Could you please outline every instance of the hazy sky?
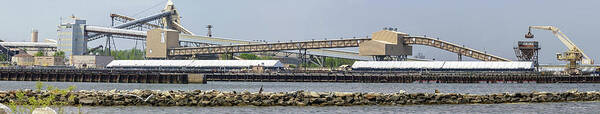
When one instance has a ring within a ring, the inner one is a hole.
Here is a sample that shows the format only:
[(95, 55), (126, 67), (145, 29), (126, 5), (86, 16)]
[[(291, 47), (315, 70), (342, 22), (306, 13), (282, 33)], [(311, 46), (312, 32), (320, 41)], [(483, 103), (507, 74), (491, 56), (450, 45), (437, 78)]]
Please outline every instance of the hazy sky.
[[(524, 40), (523, 36), (527, 31), (528, 25), (553, 25), (558, 27), (592, 58), (600, 63), (600, 53), (596, 47), (599, 41), (595, 33), (599, 26), (600, 15), (598, 15), (600, 1), (594, 0), (580, 0), (576, 1), (556, 0), (396, 0), (173, 0), (182, 17), (182, 24), (189, 29), (197, 34), (206, 35), (205, 25), (210, 24), (214, 26), (214, 36), (250, 40), (260, 39), (274, 41), (303, 40), (360, 36), (366, 36), (385, 27), (395, 27), (400, 31), (414, 35), (425, 35), (456, 43), (511, 59), (515, 59), (513, 48), (518, 40)], [(3, 26), (0, 32), (0, 39), (11, 41), (29, 41), (29, 33), (33, 27), (40, 30), (40, 39), (47, 38), (56, 39), (56, 27), (59, 22), (59, 18), (73, 15), (87, 20), (88, 24), (106, 26), (110, 25), (109, 13), (117, 13), (138, 18), (159, 12), (164, 6), (166, 0), (6, 0), (0, 8)], [(541, 63), (559, 63), (555, 58), (555, 53), (566, 51), (565, 46), (548, 31), (533, 31), (542, 48), (541, 55)], [(430, 47), (420, 46), (414, 46), (414, 54), (422, 53), (428, 58), (435, 58), (439, 60), (455, 60), (457, 55)], [(118, 49), (133, 48), (133, 41), (119, 40)], [(98, 45), (100, 41), (95, 41), (90, 45)]]

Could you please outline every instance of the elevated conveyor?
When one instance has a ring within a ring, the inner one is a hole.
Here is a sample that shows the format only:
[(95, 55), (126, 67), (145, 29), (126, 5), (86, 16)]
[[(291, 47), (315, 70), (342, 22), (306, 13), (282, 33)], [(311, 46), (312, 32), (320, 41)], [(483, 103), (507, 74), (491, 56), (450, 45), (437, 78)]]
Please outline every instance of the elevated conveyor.
[(112, 28), (96, 26), (91, 26), (87, 25), (89, 26), (85, 26), (85, 30), (88, 32), (103, 33), (117, 35), (129, 36), (134, 37), (146, 37), (147, 35), (145, 31), (129, 30), (124, 29)]
[(433, 38), (417, 36), (409, 36), (403, 38), (405, 44), (414, 45), (422, 45), (426, 46), (433, 47), (444, 50), (464, 56), (467, 56), (478, 60), (485, 61), (511, 61), (508, 59), (504, 58), (483, 52), (470, 48), (459, 45), (445, 41)]
[[(134, 18), (122, 15), (116, 14), (110, 14), (110, 17), (113, 18), (118, 21), (125, 23), (129, 21), (137, 20)], [(149, 28), (160, 28), (160, 26), (155, 24), (148, 23), (144, 23), (145, 26), (149, 26)]]
[[(165, 11), (167, 12), (163, 12), (145, 17), (140, 19), (134, 20), (115, 26), (114, 26), (110, 29), (124, 29), (129, 27), (138, 25), (143, 24), (147, 24), (148, 22), (160, 19), (164, 17), (170, 16), (176, 13), (174, 12), (176, 11)], [(86, 37), (86, 41), (91, 41), (102, 38), (104, 35), (105, 34), (110, 34), (111, 33), (103, 32), (99, 32), (101, 33), (105, 33), (103, 34), (96, 34), (88, 37), (87, 39)], [(96, 31), (91, 31), (86, 28), (85, 32), (98, 32)], [(127, 19), (131, 19), (133, 18), (129, 18)]]
[(354, 47), (358, 47), (361, 42), (370, 39), (366, 38), (359, 38), (355, 39), (328, 40), (313, 41), (293, 42), (276, 43), (256, 44), (233, 45), (221, 46), (199, 47), (177, 48), (169, 49), (169, 56), (182, 56), (186, 55), (207, 54), (214, 54), (235, 53), (258, 52), (271, 51), (294, 50), (312, 49), (329, 48), (337, 48)]
[[(214, 54), (231, 53), (250, 52), (273, 51), (285, 51), (293, 53), (299, 53), (292, 50), (307, 49), (307, 52), (313, 52), (310, 54), (329, 56), (327, 55), (343, 56), (339, 58), (346, 58), (360, 60), (372, 60), (372, 58), (365, 56), (360, 56), (356, 53), (321, 49), (324, 48), (335, 48), (354, 47), (358, 47), (358, 43), (370, 40), (372, 39), (362, 38), (339, 40), (332, 40), (310, 41), (299, 42), (277, 43), (262, 43), (229, 39), (221, 38), (203, 37), (197, 36), (181, 35), (180, 38), (194, 40), (214, 44), (219, 44), (225, 46), (198, 47), (184, 48), (174, 48), (169, 55), (174, 56), (182, 55), (205, 54)], [(445, 41), (433, 38), (417, 36), (408, 36), (403, 38), (402, 38), (405, 44), (412, 45), (421, 45), (433, 47), (479, 60), (484, 61), (511, 61), (508, 59), (504, 58), (459, 45)], [(336, 43), (345, 45), (331, 45)]]
[[(183, 35), (184, 34), (180, 35), (180, 40), (186, 40), (206, 43), (210, 44), (221, 45), (235, 45), (252, 44), (256, 44), (261, 42), (248, 41), (233, 39), (226, 38), (212, 37), (201, 36)], [(307, 49), (305, 54), (312, 55), (340, 58), (356, 60), (365, 60), (363, 61), (373, 60), (372, 57), (366, 56), (359, 56), (358, 53), (354, 52), (341, 51), (328, 49)], [(299, 53), (298, 51), (294, 50), (281, 50), (281, 52), (290, 53)], [(415, 59), (410, 59), (413, 60), (417, 60)]]

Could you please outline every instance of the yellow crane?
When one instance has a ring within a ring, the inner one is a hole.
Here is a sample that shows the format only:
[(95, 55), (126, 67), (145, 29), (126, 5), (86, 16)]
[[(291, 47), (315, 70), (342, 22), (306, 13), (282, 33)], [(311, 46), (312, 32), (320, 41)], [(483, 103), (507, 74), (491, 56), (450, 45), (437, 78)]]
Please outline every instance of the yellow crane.
[(579, 68), (579, 63), (584, 64), (594, 64), (593, 59), (591, 59), (578, 47), (563, 33), (557, 28), (552, 26), (529, 26), (529, 31), (525, 36), (525, 38), (533, 38), (534, 36), (531, 32), (532, 29), (549, 30), (569, 49), (565, 52), (556, 54), (557, 59), (563, 61), (567, 61), (569, 62), (566, 66), (565, 72), (571, 74), (581, 74), (581, 71), (577, 68)]

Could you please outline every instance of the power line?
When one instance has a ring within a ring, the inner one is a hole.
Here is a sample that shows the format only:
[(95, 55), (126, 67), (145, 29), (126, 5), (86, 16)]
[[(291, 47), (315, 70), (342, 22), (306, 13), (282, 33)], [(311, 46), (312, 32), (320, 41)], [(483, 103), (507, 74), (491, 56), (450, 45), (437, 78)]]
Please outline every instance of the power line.
[(166, 0), (159, 0), (157, 1), (159, 2), (154, 5), (150, 7), (140, 11), (136, 13), (135, 12), (133, 16), (132, 14), (132, 17), (135, 17), (140, 15), (141, 14), (151, 10), (153, 8), (155, 8), (159, 6), (160, 5), (164, 4)]

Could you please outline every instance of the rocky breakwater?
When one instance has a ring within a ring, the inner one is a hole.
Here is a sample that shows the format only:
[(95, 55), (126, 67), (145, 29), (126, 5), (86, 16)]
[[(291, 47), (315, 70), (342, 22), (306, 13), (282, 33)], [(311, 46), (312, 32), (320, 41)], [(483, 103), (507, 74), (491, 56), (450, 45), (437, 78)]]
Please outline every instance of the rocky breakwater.
[[(408, 93), (404, 92), (390, 93), (359, 93), (337, 92), (307, 92), (303, 91), (285, 92), (272, 92), (252, 93), (247, 91), (241, 92), (223, 92), (214, 90), (206, 91), (197, 90), (193, 91), (169, 91), (147, 90), (120, 91), (116, 90), (104, 91), (89, 91), (84, 90), (65, 93), (69, 95), (59, 95), (55, 100), (68, 103), (72, 105), (105, 106), (126, 106), (141, 105), (164, 106), (246, 106), (250, 105), (257, 106), (339, 106), (362, 105), (401, 105), (424, 104), (488, 104), (497, 103), (536, 102), (554, 102), (577, 101), (600, 101), (600, 92), (586, 92), (572, 91), (555, 93), (543, 92), (511, 93), (483, 94), (433, 93)], [(47, 96), (51, 93), (44, 91), (19, 90), (13, 90), (9, 91), (0, 91), (0, 103), (23, 102), (16, 97), (16, 92), (23, 92), (25, 96)], [(68, 99), (67, 97), (74, 94), (75, 98)]]

